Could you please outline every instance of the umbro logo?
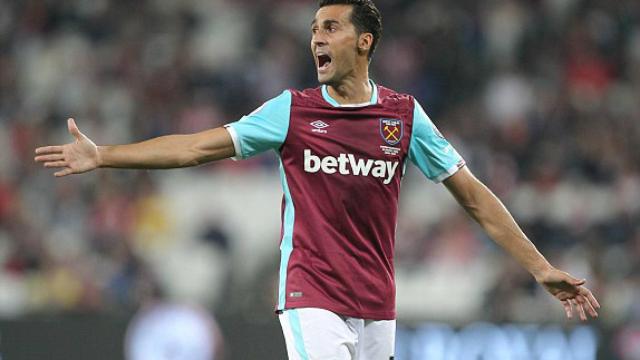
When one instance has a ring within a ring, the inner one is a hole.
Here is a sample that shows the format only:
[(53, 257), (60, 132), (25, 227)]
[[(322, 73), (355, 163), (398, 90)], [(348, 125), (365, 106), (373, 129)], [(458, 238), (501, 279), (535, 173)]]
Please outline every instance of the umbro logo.
[(324, 122), (320, 120), (317, 120), (309, 124), (313, 127), (312, 132), (327, 134), (327, 130), (324, 129), (330, 126)]
[(330, 126), (324, 122), (320, 120), (317, 120), (309, 124), (318, 129), (322, 129)]

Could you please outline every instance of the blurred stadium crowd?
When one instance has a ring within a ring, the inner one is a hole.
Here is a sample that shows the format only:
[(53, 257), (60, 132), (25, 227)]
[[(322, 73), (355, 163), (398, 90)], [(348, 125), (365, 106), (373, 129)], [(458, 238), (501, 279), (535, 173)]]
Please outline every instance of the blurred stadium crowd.
[[(219, 309), (222, 302), (251, 290), (263, 301), (264, 317), (271, 313), (271, 285), (276, 275), (278, 230), (277, 215), (266, 218), (252, 207), (260, 200), (246, 198), (236, 182), (263, 192), (278, 192), (277, 187), (264, 186), (264, 173), (278, 181), (273, 155), (236, 163), (228, 161), (180, 172), (108, 171), (59, 180), (33, 163), (33, 149), (39, 145), (70, 141), (64, 119), (75, 116), (81, 130), (99, 144), (129, 142), (170, 133), (200, 131), (236, 120), (287, 88), (317, 86), (309, 49), (309, 23), (316, 8), (313, 1), (220, 0), (72, 1), (0, 1), (0, 289), (0, 317), (13, 318), (35, 313), (125, 311), (137, 308), (156, 289)], [(640, 3), (635, 0), (539, 0), (445, 1), (379, 0), (386, 32), (372, 63), (372, 78), (378, 83), (416, 96), (445, 136), (454, 144), (476, 174), (501, 197), (536, 244), (555, 265), (586, 278), (603, 305), (599, 327), (610, 333), (622, 359), (640, 355), (640, 140)], [(477, 319), (496, 321), (560, 321), (561, 309), (467, 219), (440, 186), (429, 185), (414, 169), (405, 178), (397, 245), (398, 304), (401, 319), (441, 320), (460, 324)], [(207, 204), (211, 217), (180, 216), (191, 204), (177, 201), (164, 183), (165, 178), (196, 201), (203, 191), (224, 193), (227, 200)], [(237, 253), (240, 234), (230, 223), (255, 229), (270, 228), (256, 236), (265, 251)], [(246, 200), (239, 219), (223, 215), (235, 197)], [(262, 258), (265, 264), (243, 272), (244, 258)], [(244, 283), (267, 286), (234, 286), (235, 273), (246, 273)], [(189, 186), (192, 179), (212, 179), (210, 188)], [(194, 236), (179, 236), (188, 228)]]

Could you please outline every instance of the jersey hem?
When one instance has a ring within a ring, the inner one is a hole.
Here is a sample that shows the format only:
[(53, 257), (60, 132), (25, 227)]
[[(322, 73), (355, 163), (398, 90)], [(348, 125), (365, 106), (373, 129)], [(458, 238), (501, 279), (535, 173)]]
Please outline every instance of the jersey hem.
[(234, 148), (235, 154), (235, 156), (231, 157), (232, 160), (237, 161), (243, 159), (240, 142), (237, 132), (235, 130), (232, 125), (229, 124), (224, 126), (224, 127), (228, 132), (232, 140)]
[(276, 313), (288, 310), (304, 308), (318, 308), (329, 311), (344, 316), (369, 320), (396, 320), (396, 311), (364, 312), (344, 308), (327, 303), (317, 302), (301, 302), (293, 304), (288, 300), (284, 308), (277, 308), (275, 311)]
[(442, 173), (433, 180), (436, 183), (440, 183), (456, 173), (466, 165), (463, 161), (461, 164), (457, 164), (448, 169), (444, 172)]

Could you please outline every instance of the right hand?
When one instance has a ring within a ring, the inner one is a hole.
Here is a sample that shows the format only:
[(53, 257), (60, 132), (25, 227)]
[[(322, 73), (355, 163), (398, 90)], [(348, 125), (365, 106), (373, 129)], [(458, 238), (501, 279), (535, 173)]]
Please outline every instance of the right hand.
[(72, 174), (78, 174), (90, 171), (99, 167), (100, 161), (99, 153), (96, 144), (83, 134), (80, 131), (75, 123), (74, 119), (68, 118), (68, 132), (75, 138), (74, 142), (64, 145), (40, 147), (35, 150), (36, 156), (34, 161), (43, 163), (44, 167), (57, 168), (62, 168), (57, 172), (53, 174), (57, 177), (66, 176)]

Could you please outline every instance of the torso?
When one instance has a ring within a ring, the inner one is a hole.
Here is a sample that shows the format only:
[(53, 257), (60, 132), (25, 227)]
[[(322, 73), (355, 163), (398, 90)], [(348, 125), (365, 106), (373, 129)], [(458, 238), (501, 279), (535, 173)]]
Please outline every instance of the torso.
[(393, 256), (400, 184), (408, 153), (413, 118), (414, 102), (412, 97), (379, 87), (377, 103), (364, 106), (348, 107), (335, 107), (323, 98), (320, 88), (292, 92), (290, 122), (286, 139), (280, 150), (285, 181), (288, 187), (283, 204), (283, 254), (280, 277), (284, 276), (278, 309), (308, 307), (324, 308), (343, 315), (378, 320), (395, 318), (395, 292)]

